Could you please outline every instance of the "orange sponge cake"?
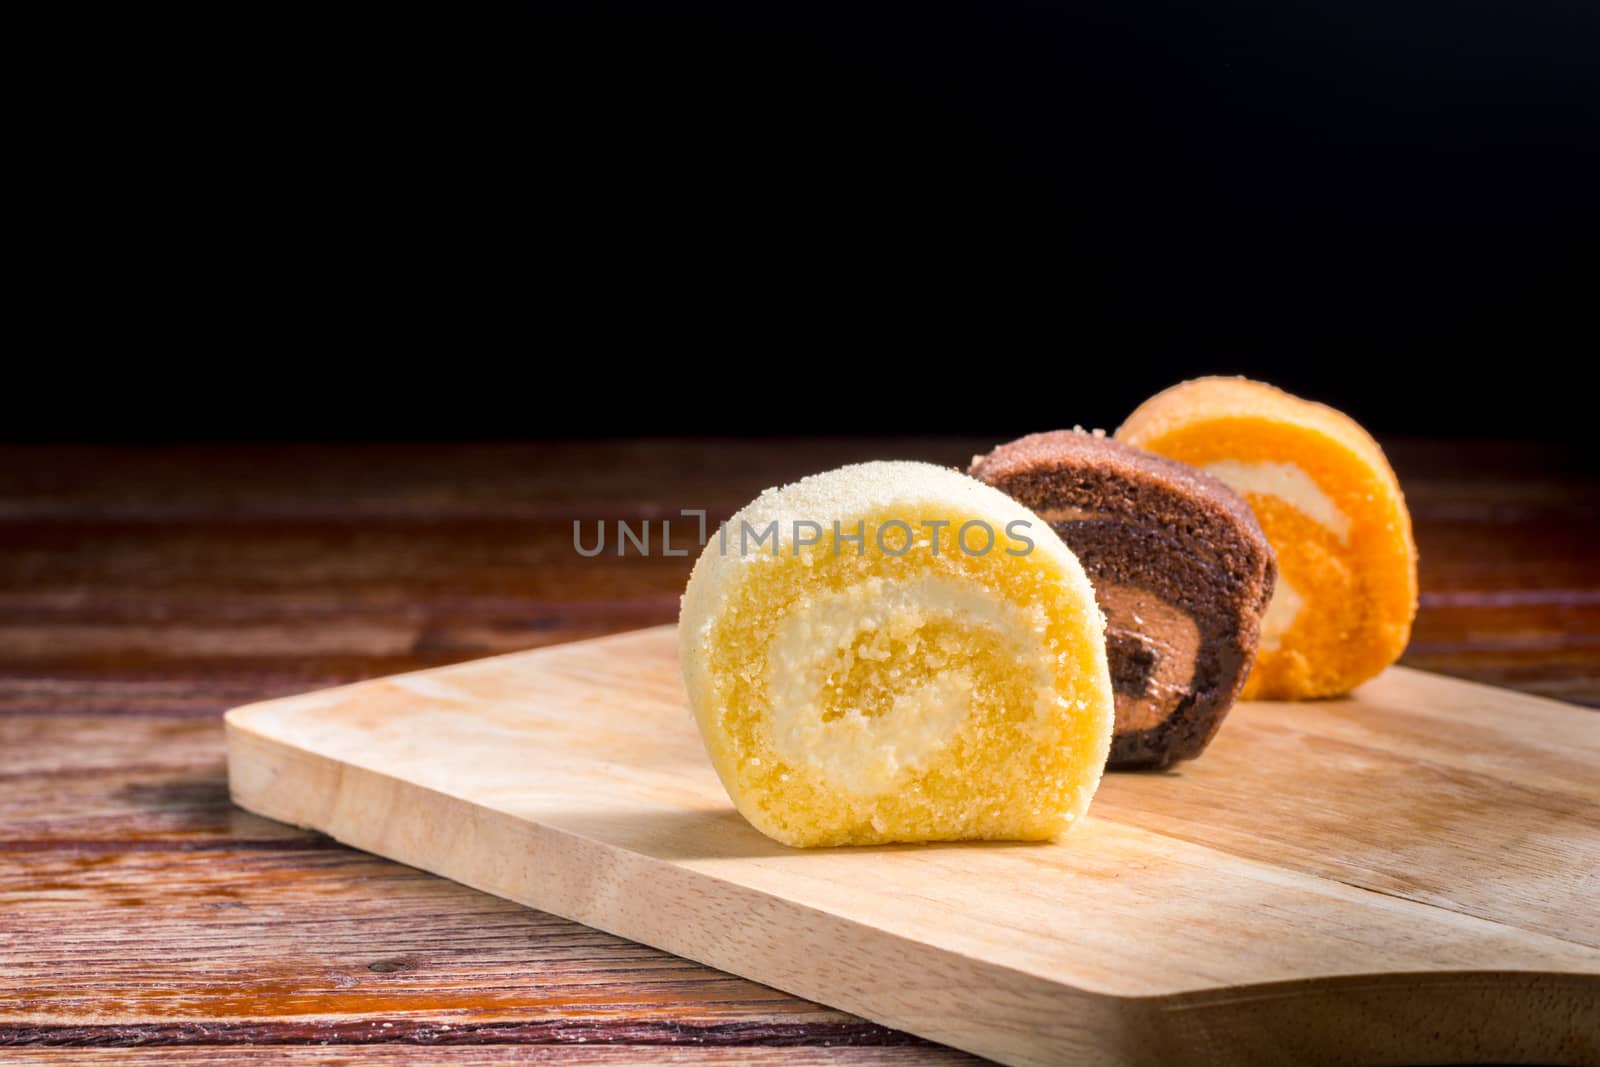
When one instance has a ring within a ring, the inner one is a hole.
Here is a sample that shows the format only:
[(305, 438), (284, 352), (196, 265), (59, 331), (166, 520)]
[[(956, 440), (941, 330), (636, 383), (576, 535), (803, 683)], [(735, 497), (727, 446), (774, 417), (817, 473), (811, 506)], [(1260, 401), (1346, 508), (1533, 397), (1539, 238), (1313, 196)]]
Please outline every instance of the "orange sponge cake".
[(1248, 500), (1276, 553), (1279, 580), (1263, 620), (1258, 658), (1241, 695), (1248, 699), (1296, 699), (1340, 695), (1395, 661), (1406, 647), (1417, 602), (1416, 554), (1410, 519), (1397, 479), (1376, 442), (1349, 416), (1264, 384), (1237, 378), (1204, 378), (1176, 385), (1143, 403), (1116, 432), (1117, 439), (1200, 468), (1232, 487)]

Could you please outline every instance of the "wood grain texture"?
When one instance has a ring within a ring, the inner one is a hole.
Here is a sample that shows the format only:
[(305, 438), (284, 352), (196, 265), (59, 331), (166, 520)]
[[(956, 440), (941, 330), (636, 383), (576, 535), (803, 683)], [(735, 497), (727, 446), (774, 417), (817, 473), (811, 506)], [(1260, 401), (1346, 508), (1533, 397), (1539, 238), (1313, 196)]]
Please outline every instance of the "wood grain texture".
[(402, 1044), (379, 1044), (387, 1031), (378, 1031), (360, 1047), (300, 1047), (277, 1044), (254, 1048), (237, 1046), (95, 1049), (86, 1047), (7, 1049), (3, 1062), (93, 1067), (100, 1064), (177, 1064), (186, 1067), (206, 1067), (242, 1063), (256, 1063), (338, 1067), (353, 1065), (409, 1065), (424, 1061), (455, 1067), (524, 1067), (528, 1065), (558, 1064), (570, 1067), (642, 1067), (689, 1065), (770, 1067), (823, 1067), (845, 1061), (857, 1067), (914, 1067), (931, 1062), (952, 1067), (977, 1064), (982, 1061), (953, 1051), (911, 1047), (882, 1048), (785, 1045), (771, 1047), (698, 1045), (638, 1045), (632, 1046), (493, 1044), (461, 1046)]
[[(965, 1062), (965, 1057), (694, 965), (652, 977), (654, 1023), (636, 1057), (627, 974), (608, 975), (617, 1009), (581, 1032), (537, 1028), (551, 1010), (592, 988), (582, 968), (557, 968), (528, 947), (580, 938), (597, 960), (615, 950), (666, 957), (519, 907), (504, 952), (486, 955), (471, 918), (495, 901), (449, 886), (419, 939), (435, 951), (408, 972), (369, 972), (370, 947), (396, 953), (412, 944), (413, 913), (388, 915), (378, 905), (393, 876), (330, 879), (323, 861), (340, 847), (239, 811), (226, 802), (220, 713), (234, 705), (397, 672), (671, 621), (689, 564), (680, 558), (575, 558), (572, 520), (664, 518), (687, 506), (727, 515), (766, 485), (855, 459), (918, 458), (958, 465), (996, 443), (986, 439), (785, 441), (608, 441), (507, 445), (0, 447), (0, 815), (0, 1037), (9, 1058), (42, 1041), (163, 1045), (206, 1063), (252, 1056), (242, 1041), (345, 1041), (363, 1057), (396, 1032), (384, 1007), (339, 1000), (341, 992), (402, 973), (450, 992), (411, 991), (407, 1017), (454, 1024), (474, 1020), (473, 989), (536, 985), (554, 1008), (515, 1008), (529, 1062), (585, 1062), (596, 1042), (620, 1062), (700, 1062), (764, 1062), (769, 1039), (803, 1062)], [(1388, 444), (1418, 523), (1423, 599), (1408, 664), (1597, 706), (1600, 702), (1600, 486), (1593, 457), (1554, 445), (1403, 442)], [(353, 908), (365, 915), (367, 942), (352, 959), (316, 946), (304, 896), (250, 896), (252, 923), (230, 926), (235, 956), (208, 972), (205, 921), (147, 921), (185, 902), (187, 884), (204, 868), (237, 885), (269, 857), (285, 881), (317, 885), (325, 914)], [(37, 986), (90, 994), (111, 943), (142, 980), (114, 1026), (33, 1000), (25, 1026), (13, 1012), (20, 992)], [(276, 1016), (268, 996), (248, 1022), (225, 1015), (226, 1001), (257, 973), (327, 1003), (331, 1015)], [(45, 894), (16, 873), (26, 859), (79, 886), (56, 903), (11, 904)], [(166, 1016), (172, 990), (214, 1007), (174, 1021)], [(120, 877), (84, 878), (76, 863), (118, 856)], [(423, 1032), (400, 1031), (417, 1061), (443, 1054)], [(706, 1012), (730, 1025), (701, 1042)]]
[(1090, 818), (1059, 843), (794, 850), (767, 840), (735, 814), (705, 757), (679, 682), (676, 628), (662, 627), (239, 707), (226, 715), (230, 790), (240, 806), (516, 901), (539, 907), (1011, 1064), (1363, 1062), (1465, 1060), (1584, 1063), (1600, 1054), (1600, 781), (1600, 720), (1579, 709), (1397, 667), (1337, 703), (1240, 705), (1206, 757), (1170, 774), (1110, 774)]

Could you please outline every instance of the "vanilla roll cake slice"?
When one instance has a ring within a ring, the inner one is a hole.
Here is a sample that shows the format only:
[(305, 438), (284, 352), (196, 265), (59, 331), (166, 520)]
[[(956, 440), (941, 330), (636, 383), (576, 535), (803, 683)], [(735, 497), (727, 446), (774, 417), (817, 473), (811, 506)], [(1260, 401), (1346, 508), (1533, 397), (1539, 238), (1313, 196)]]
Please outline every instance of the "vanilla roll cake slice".
[(973, 460), (972, 475), (1006, 492), (1048, 522), (1084, 565), (1107, 618), (1107, 648), (1116, 705), (1116, 723), (1109, 764), (1112, 769), (1160, 767), (1201, 754), (1243, 686), (1256, 651), (1262, 617), (1272, 590), (1275, 570), (1270, 545), (1247, 504), (1224, 484), (1188, 466), (1094, 434), (1071, 430), (1028, 435)]
[(1397, 479), (1376, 442), (1349, 416), (1261, 383), (1237, 378), (1204, 378), (1172, 387), (1142, 404), (1117, 431), (1117, 439), (1197, 466), (1230, 485), (1248, 500), (1274, 548), (1280, 572), (1265, 618), (1257, 661), (1243, 691), (1244, 698), (1300, 699), (1340, 695), (1395, 661), (1406, 647), (1417, 604), (1417, 563), (1410, 518)]
[(680, 619), (681, 662), (689, 699), (712, 762), (736, 807), (757, 829), (784, 844), (810, 846), (974, 839), (1047, 840), (1082, 817), (1097, 787), (1110, 745), (1113, 706), (1102, 619), (1082, 566), (1046, 524), (1006, 495), (952, 470), (919, 463), (883, 462), (844, 467), (765, 492), (717, 531), (698, 559), (685, 594)]

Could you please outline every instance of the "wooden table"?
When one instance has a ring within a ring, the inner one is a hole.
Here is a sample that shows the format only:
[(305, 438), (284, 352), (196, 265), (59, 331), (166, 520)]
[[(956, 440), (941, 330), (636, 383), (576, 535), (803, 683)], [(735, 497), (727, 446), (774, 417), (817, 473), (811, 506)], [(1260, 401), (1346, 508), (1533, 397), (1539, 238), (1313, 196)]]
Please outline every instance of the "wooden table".
[[(692, 558), (576, 554), (572, 520), (660, 520), (695, 507), (723, 517), (765, 485), (858, 458), (912, 456), (955, 465), (994, 442), (948, 439), (592, 442), (495, 445), (141, 447), (8, 447), (0, 454), (0, 1057), (89, 1062), (128, 1051), (168, 1063), (230, 1062), (251, 1054), (287, 1062), (325, 1062), (336, 1045), (365, 1061), (924, 1064), (970, 1062), (965, 1055), (254, 817), (230, 806), (222, 760), (220, 712), (241, 702), (672, 620)], [(1600, 707), (1600, 483), (1588, 457), (1558, 445), (1398, 442), (1390, 448), (1416, 518), (1424, 594), (1407, 664)]]

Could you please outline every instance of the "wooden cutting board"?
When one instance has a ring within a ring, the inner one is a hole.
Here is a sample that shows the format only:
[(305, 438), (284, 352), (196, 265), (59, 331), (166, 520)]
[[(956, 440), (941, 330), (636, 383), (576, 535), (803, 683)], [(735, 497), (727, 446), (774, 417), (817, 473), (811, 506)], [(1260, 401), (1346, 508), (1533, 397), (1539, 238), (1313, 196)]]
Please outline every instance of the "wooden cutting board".
[(431, 872), (983, 1055), (1017, 1064), (1147, 1064), (1535, 1062), (1600, 1064), (1600, 713), (1396, 667), (1343, 701), (1238, 705), (1206, 755), (1169, 773), (1108, 774), (1086, 822), (1057, 844), (980, 844), (797, 851), (770, 842), (737, 816), (706, 760), (680, 690), (674, 630), (664, 627), (400, 676), (238, 708), (226, 716), (231, 794), (241, 806)]

